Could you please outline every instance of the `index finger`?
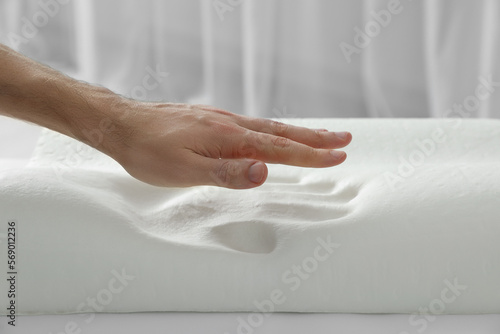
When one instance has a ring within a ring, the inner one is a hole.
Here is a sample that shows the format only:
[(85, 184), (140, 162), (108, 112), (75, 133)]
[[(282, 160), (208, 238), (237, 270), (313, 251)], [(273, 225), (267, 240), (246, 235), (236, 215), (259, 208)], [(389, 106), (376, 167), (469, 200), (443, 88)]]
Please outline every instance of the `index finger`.
[(288, 138), (296, 142), (301, 143), (316, 148), (326, 148), (331, 149), (346, 147), (352, 139), (352, 135), (348, 132), (331, 132), (325, 129), (311, 129), (304, 127), (296, 126), (268, 119), (256, 118), (242, 116), (238, 118), (237, 123), (241, 126), (254, 131), (273, 135)]
[(235, 145), (230, 149), (231, 151), (223, 153), (222, 158), (247, 158), (259, 160), (265, 162), (276, 163), (304, 167), (329, 167), (337, 165), (343, 162), (346, 158), (345, 152), (330, 149), (316, 148), (300, 143), (294, 141), (288, 138), (248, 130), (238, 141), (240, 145)]

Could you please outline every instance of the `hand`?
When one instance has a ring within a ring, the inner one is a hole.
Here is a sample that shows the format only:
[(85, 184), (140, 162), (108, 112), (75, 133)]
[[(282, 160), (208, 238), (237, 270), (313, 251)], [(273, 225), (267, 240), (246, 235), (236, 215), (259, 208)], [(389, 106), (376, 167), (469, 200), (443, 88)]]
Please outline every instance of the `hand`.
[(121, 164), (131, 175), (144, 182), (159, 186), (177, 186), (212, 185), (241, 189), (257, 187), (267, 179), (267, 168), (264, 162), (284, 164), (307, 167), (329, 167), (342, 163), (346, 157), (345, 153), (333, 150), (347, 145), (352, 140), (349, 133), (335, 133), (324, 130), (312, 130), (263, 119), (252, 118), (234, 114), (210, 106), (177, 104), (147, 103), (126, 99), (105, 88), (74, 80), (52, 69), (35, 62), (0, 43), (0, 114), (24, 120), (46, 127), (81, 141), (109, 155)]
[(213, 185), (237, 189), (252, 188), (263, 184), (267, 177), (267, 168), (264, 162), (307, 167), (328, 167), (340, 164), (347, 158), (345, 153), (334, 149), (346, 146), (352, 139), (351, 134), (346, 132), (335, 133), (324, 130), (313, 130), (264, 119), (242, 116), (209, 106), (180, 104), (146, 103), (128, 100), (128, 110), (121, 119), (127, 134), (118, 136), (123, 139), (120, 147), (113, 152), (106, 152), (120, 163), (130, 175), (151, 185), (180, 187), (199, 185)]

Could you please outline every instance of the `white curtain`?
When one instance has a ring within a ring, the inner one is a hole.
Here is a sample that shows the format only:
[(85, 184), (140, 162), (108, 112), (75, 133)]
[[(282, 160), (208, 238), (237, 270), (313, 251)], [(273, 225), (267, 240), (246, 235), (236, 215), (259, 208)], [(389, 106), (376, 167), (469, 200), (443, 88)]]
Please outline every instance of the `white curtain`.
[[(142, 99), (211, 104), (238, 113), (266, 117), (424, 117), (460, 116), (454, 110), (467, 106), (466, 117), (500, 117), (500, 46), (500, 0), (199, 0), (0, 0), (0, 40), (28, 55), (78, 78), (106, 86), (121, 94)], [(30, 24), (38, 31), (27, 36)]]

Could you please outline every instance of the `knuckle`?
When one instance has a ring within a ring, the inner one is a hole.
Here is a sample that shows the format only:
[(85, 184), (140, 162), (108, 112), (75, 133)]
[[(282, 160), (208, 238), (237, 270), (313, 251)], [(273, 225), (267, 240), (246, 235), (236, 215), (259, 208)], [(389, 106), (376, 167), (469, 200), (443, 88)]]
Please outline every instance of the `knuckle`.
[(237, 145), (234, 146), (233, 152), (233, 156), (239, 158), (243, 158), (252, 159), (256, 157), (257, 153), (256, 148), (249, 144), (244, 141), (240, 141)]
[(309, 148), (309, 153), (310, 159), (308, 159), (309, 162), (311, 167), (314, 166), (322, 165), (324, 161), (324, 150), (321, 149)]
[(291, 140), (287, 138), (283, 137), (274, 137), (272, 140), (274, 147), (282, 148), (286, 148), (290, 147), (291, 143)]
[(317, 130), (315, 130), (314, 133), (314, 135), (312, 139), (314, 143), (315, 146), (318, 147), (322, 146), (324, 142), (324, 138), (321, 132)]
[(232, 183), (232, 182), (236, 177), (239, 173), (239, 169), (237, 165), (238, 164), (234, 164), (229, 161), (224, 162), (218, 166), (214, 173), (215, 179), (214, 181), (219, 185), (228, 185)]
[(228, 182), (228, 178), (230, 174), (229, 169), (230, 171), (230, 166), (229, 162), (224, 162), (218, 166), (214, 174), (216, 183), (219, 184), (227, 184)]
[(255, 158), (258, 154), (258, 152), (262, 151), (264, 147), (264, 144), (257, 133), (252, 131), (248, 130), (241, 134), (242, 136), (236, 139), (233, 138), (232, 152), (232, 156), (236, 158), (246, 158), (251, 159)]
[(247, 131), (246, 131), (243, 137), (246, 144), (246, 145), (257, 148), (261, 148), (263, 146), (263, 142), (260, 135), (259, 134), (249, 130)]
[(239, 131), (238, 127), (234, 124), (214, 119), (209, 119), (205, 121), (207, 125), (218, 134), (229, 135), (233, 135), (239, 132)]
[(274, 134), (282, 136), (286, 135), (289, 130), (289, 125), (286, 124), (281, 122), (275, 121), (271, 121), (271, 129)]

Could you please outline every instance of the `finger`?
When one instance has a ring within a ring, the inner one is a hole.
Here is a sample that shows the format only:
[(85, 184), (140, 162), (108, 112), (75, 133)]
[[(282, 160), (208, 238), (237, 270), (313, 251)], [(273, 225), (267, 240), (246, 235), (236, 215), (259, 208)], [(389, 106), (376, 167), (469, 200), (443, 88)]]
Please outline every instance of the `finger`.
[(325, 129), (311, 129), (303, 127), (295, 126), (267, 119), (253, 118), (241, 116), (237, 118), (237, 123), (241, 126), (254, 131), (273, 135), (288, 138), (294, 141), (316, 148), (328, 148), (332, 149), (344, 147), (349, 144), (352, 139), (352, 135), (348, 132), (331, 132)]
[(345, 152), (330, 149), (314, 148), (304, 144), (296, 142), (288, 138), (250, 131), (241, 138), (240, 143), (236, 142), (231, 152), (223, 152), (223, 158), (247, 158), (272, 163), (276, 163), (304, 167), (330, 167), (342, 163), (346, 158)]
[(263, 162), (245, 159), (217, 159), (209, 158), (194, 154), (192, 160), (192, 164), (197, 167), (192, 178), (196, 180), (196, 184), (212, 185), (234, 189), (247, 189), (256, 187), (262, 185), (266, 180), (268, 173), (267, 167)]

